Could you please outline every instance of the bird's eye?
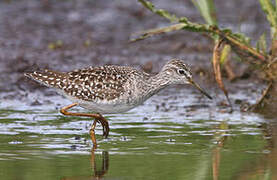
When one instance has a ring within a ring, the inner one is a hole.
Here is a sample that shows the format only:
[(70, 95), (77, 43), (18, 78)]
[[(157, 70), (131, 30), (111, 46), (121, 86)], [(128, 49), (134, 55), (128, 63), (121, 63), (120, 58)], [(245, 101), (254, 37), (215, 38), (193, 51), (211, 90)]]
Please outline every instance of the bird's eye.
[(185, 71), (183, 69), (179, 69), (178, 72), (179, 74), (184, 75), (185, 75)]

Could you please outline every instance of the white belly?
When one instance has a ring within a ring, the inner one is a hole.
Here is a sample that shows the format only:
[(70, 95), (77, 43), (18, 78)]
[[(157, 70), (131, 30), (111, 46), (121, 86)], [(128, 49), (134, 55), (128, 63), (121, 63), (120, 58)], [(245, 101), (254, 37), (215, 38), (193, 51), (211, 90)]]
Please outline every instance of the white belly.
[(105, 114), (118, 113), (126, 112), (127, 111), (136, 107), (135, 105), (129, 106), (131, 105), (121, 104), (95, 104), (89, 103), (89, 104), (85, 102), (80, 102), (79, 105), (84, 108), (91, 110), (91, 111)]
[(140, 105), (141, 105), (144, 100), (140, 101), (132, 101), (132, 103), (127, 103), (123, 101), (116, 101), (110, 102), (104, 101), (98, 102), (86, 101), (75, 98), (72, 97), (65, 94), (64, 95), (74, 103), (78, 103), (78, 105), (84, 108), (93, 111), (91, 112), (106, 114), (120, 113), (125, 112), (134, 108)]

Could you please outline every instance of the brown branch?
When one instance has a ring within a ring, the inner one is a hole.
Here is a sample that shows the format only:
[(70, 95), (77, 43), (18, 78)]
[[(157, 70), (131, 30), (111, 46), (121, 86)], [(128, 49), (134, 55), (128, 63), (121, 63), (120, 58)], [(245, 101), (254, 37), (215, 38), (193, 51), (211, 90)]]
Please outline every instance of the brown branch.
[(226, 98), (231, 109), (230, 112), (234, 111), (233, 110), (231, 102), (228, 95), (228, 91), (226, 90), (223, 82), (222, 79), (220, 64), (221, 49), (223, 41), (224, 40), (219, 40), (221, 41), (216, 41), (216, 43), (214, 47), (213, 54), (213, 58), (212, 63), (213, 61), (213, 67), (215, 75), (215, 78), (217, 83), (222, 91), (223, 91)]

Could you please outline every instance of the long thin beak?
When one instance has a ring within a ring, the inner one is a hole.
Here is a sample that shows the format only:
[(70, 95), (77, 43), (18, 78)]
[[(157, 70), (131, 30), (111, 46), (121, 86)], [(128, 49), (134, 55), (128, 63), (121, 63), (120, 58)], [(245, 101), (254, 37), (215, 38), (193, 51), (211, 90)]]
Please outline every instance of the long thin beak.
[(191, 79), (188, 81), (195, 87), (203, 94), (209, 98), (210, 99), (212, 99), (212, 97), (206, 92), (195, 82)]

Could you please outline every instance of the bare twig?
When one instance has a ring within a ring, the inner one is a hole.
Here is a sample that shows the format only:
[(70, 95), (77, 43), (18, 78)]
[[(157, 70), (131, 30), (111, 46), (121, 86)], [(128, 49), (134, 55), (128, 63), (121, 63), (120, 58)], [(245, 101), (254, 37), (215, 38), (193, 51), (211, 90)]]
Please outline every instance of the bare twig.
[(256, 104), (254, 105), (252, 109), (254, 109), (254, 110), (260, 107), (262, 107), (262, 104), (267, 95), (273, 84), (273, 82), (270, 82), (265, 90), (263, 90), (262, 95), (258, 100)]
[(184, 28), (185, 24), (183, 23), (180, 23), (172, 25), (162, 28), (150, 29), (151, 30), (144, 31), (130, 35), (133, 37), (134, 37), (136, 38), (132, 38), (131, 37), (130, 42), (133, 42), (145, 39), (154, 35), (160, 34), (168, 32), (176, 31), (181, 29)]

